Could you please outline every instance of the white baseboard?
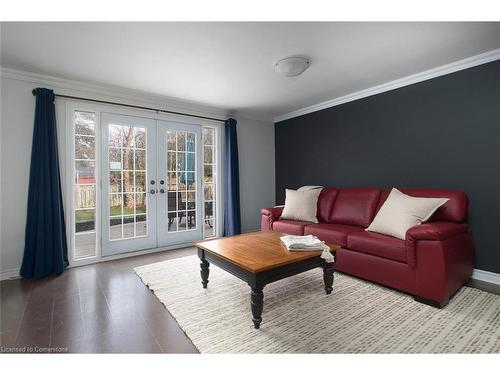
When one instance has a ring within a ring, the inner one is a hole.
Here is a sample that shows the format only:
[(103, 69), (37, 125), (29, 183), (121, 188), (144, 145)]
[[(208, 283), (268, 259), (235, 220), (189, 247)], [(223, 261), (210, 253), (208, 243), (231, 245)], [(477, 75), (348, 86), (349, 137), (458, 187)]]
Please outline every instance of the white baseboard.
[(500, 274), (482, 270), (474, 269), (472, 276), (472, 279), (486, 282), (498, 285), (500, 285)]
[(2, 270), (0, 273), (0, 281), (11, 279), (19, 278), (20, 277), (19, 272), (20, 274), (20, 269), (18, 268), (16, 269), (12, 269)]

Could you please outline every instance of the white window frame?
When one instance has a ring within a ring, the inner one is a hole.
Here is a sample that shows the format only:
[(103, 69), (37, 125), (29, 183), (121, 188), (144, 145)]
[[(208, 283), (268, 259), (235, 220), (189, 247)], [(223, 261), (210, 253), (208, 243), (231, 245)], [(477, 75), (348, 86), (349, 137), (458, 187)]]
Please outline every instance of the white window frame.
[[(215, 129), (216, 153), (215, 207), (216, 215), (214, 222), (216, 226), (215, 237), (221, 237), (223, 233), (223, 199), (224, 195), (223, 188), (223, 149), (224, 123), (217, 121), (150, 111), (76, 100), (64, 100), (63, 104), (65, 108), (65, 126), (66, 136), (64, 168), (61, 172), (65, 184), (65, 201), (64, 210), (65, 214), (70, 267), (129, 257), (189, 246), (192, 244), (182, 244), (161, 248), (156, 248), (103, 257), (102, 255), (101, 196), (102, 181), (101, 176), (101, 116), (103, 112), (134, 116), (144, 117), (156, 120), (171, 121), (189, 124), (196, 124), (202, 127), (210, 127)], [(96, 145), (95, 156), (96, 164), (95, 168), (96, 180), (96, 255), (92, 257), (75, 259), (75, 226), (74, 203), (74, 175), (75, 171), (74, 154), (74, 111), (95, 112), (95, 137)], [(202, 191), (203, 203), (204, 205), (204, 195)]]
[[(214, 186), (214, 195), (213, 200), (215, 201), (214, 210), (216, 214), (213, 221), (215, 228), (214, 232), (214, 236), (206, 237), (204, 235), (204, 229), (203, 232), (203, 237), (209, 239), (219, 237), (223, 235), (220, 229), (222, 228), (223, 222), (220, 222), (219, 218), (223, 216), (223, 212), (219, 211), (222, 207), (220, 202), (221, 196), (220, 192), (222, 187), (220, 184), (220, 178), (219, 176), (222, 169), (221, 166), (221, 158), (218, 157), (223, 153), (220, 147), (221, 141), (219, 138), (221, 134), (220, 127), (212, 126), (202, 126), (205, 128), (210, 128), (214, 130), (213, 149), (215, 151), (215, 155), (213, 155), (212, 174), (215, 175)], [(204, 178), (204, 168), (205, 164), (204, 159), (204, 148), (205, 146), (203, 142), (203, 158), (202, 162), (203, 168), (203, 174), (202, 178)], [(205, 210), (204, 189), (204, 183), (202, 184), (203, 194), (203, 211)], [(205, 225), (204, 218), (203, 219), (203, 226)], [(202, 137), (202, 143), (203, 141), (203, 135)], [(202, 130), (202, 136), (203, 134), (203, 129)]]

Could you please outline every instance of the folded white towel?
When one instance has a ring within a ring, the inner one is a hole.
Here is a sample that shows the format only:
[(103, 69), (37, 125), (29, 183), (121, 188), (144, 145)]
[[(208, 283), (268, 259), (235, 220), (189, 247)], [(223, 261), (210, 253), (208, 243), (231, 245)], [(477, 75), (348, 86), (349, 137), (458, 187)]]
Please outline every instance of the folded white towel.
[(334, 263), (334, 256), (331, 254), (329, 246), (326, 245), (324, 241), (319, 240), (316, 236), (311, 235), (301, 236), (288, 235), (286, 236), (282, 236), (281, 240), (286, 247), (290, 251), (323, 251), (320, 257), (329, 263)]

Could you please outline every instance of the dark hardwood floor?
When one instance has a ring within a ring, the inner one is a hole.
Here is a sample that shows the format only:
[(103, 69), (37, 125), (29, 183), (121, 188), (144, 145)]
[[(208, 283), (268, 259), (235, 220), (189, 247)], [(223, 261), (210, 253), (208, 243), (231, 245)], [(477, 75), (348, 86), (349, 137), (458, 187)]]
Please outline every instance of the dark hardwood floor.
[(174, 258), (196, 254), (194, 247), (122, 259), (69, 269), (61, 275), (39, 280), (28, 280), (18, 279), (1, 282), (1, 323), (0, 342), (3, 353), (12, 348), (25, 348), (34, 352), (51, 350), (65, 352), (120, 353), (197, 353), (197, 350), (167, 310), (148, 288), (144, 285), (133, 271), (134, 267)]
[[(1, 312), (0, 344), (2, 353), (14, 348), (45, 352), (49, 349), (56, 352), (127, 353), (197, 353), (197, 350), (162, 304), (134, 273), (134, 267), (174, 258), (196, 254), (195, 248), (189, 248), (133, 257), (69, 269), (61, 275), (39, 280), (28, 280), (18, 279), (1, 282), (0, 296)], [(500, 295), (500, 286), (472, 280), (468, 285)]]

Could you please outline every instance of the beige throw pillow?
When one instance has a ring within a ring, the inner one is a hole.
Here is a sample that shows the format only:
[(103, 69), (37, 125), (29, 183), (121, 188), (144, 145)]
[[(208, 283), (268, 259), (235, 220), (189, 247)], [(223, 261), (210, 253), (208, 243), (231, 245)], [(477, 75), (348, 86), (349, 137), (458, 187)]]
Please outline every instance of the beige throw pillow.
[(319, 223), (316, 216), (317, 210), (317, 202), (321, 189), (316, 189), (303, 191), (299, 191), (288, 189), (286, 189), (286, 195), (285, 206), (281, 215), (281, 219), (297, 220), (313, 222), (314, 223)]
[(449, 200), (448, 198), (430, 198), (412, 197), (401, 192), (397, 189), (393, 188), (371, 224), (366, 230), (391, 236), (404, 240), (408, 230), (412, 227), (428, 220), (437, 209)]
[(322, 186), (316, 186), (310, 185), (306, 185), (304, 186), (303, 186), (297, 189), (297, 191), (304, 191), (316, 189), (321, 189), (324, 187)]

